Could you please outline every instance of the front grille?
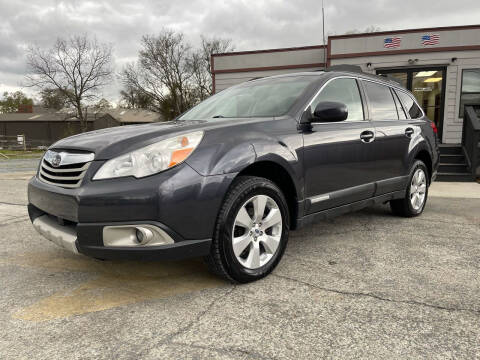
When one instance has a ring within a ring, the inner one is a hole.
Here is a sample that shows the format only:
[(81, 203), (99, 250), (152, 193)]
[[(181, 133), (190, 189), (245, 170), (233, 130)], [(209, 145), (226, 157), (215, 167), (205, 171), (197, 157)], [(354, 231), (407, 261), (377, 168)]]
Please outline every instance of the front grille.
[[(42, 160), (39, 170), (38, 176), (40, 180), (46, 183), (66, 188), (75, 188), (79, 187), (86, 172), (91, 163), (91, 161), (85, 161), (85, 157), (81, 157), (76, 154), (71, 154), (77, 157), (80, 162), (71, 163), (73, 161), (67, 161), (67, 163), (58, 165), (59, 166), (54, 167), (51, 162), (47, 161), (45, 156)], [(91, 158), (87, 159), (91, 160)]]

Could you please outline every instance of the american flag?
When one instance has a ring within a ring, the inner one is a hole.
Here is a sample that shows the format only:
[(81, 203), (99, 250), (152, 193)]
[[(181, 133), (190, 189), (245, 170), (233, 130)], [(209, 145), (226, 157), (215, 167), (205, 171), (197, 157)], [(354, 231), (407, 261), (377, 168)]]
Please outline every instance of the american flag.
[(387, 37), (389, 38), (384, 38), (384, 48), (396, 48), (400, 46), (401, 42), (401, 37)]
[(422, 45), (426, 46), (429, 45), (435, 45), (439, 43), (440, 36), (438, 35), (440, 34), (427, 34), (422, 36)]

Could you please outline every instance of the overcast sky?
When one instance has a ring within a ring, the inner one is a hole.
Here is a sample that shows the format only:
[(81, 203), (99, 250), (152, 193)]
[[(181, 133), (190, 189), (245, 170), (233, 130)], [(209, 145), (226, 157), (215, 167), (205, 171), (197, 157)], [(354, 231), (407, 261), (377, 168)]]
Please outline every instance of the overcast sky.
[[(117, 71), (127, 62), (135, 60), (139, 47), (139, 40), (143, 34), (154, 34), (167, 27), (184, 32), (187, 39), (192, 45), (198, 44), (201, 35), (231, 38), (237, 50), (248, 50), (321, 44), (321, 0), (174, 0), (170, 1), (158, 0), (64, 1), (0, 0), (0, 92), (21, 89), (31, 94), (32, 90), (21, 87), (26, 70), (25, 59), (25, 48), (30, 44), (49, 47), (57, 37), (86, 32), (96, 36), (99, 41), (113, 43)], [(480, 0), (372, 0), (368, 1), (346, 0), (325, 0), (327, 33), (340, 34), (353, 29), (363, 30), (372, 25), (383, 30), (475, 24), (480, 23)], [(113, 101), (118, 97), (119, 85), (114, 84), (105, 90), (105, 97)]]

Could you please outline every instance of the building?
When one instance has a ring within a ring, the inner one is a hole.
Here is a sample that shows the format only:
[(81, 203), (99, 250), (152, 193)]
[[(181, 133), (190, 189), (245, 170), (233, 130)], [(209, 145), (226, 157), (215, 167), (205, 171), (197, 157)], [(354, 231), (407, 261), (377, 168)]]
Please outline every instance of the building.
[(255, 78), (300, 71), (321, 70), (327, 66), (345, 64), (360, 66), (364, 72), (391, 76), (413, 92), (426, 114), (438, 125), (440, 141), (446, 144), (458, 144), (462, 142), (463, 110), (464, 104), (473, 103), (480, 104), (480, 25), (430, 28), (334, 36), (329, 37), (327, 46), (316, 46), (214, 54), (211, 59), (211, 63), (215, 92), (220, 91), (230, 86)]
[[(80, 122), (68, 113), (60, 111), (52, 111), (35, 105), (29, 112), (23, 112), (0, 114), (0, 147), (5, 147), (11, 142), (16, 143), (17, 135), (24, 135), (27, 145), (31, 148), (47, 146), (60, 139), (81, 132)], [(142, 124), (162, 121), (159, 114), (150, 111), (142, 110), (120, 109), (108, 109), (98, 112), (87, 112), (87, 129), (88, 131), (117, 126), (128, 125)]]

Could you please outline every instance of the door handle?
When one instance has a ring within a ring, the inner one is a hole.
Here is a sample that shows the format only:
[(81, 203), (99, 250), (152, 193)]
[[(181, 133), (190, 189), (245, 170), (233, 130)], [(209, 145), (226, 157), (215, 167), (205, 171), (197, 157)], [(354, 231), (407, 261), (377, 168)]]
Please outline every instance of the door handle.
[(410, 138), (413, 134), (414, 133), (414, 129), (410, 127), (408, 127), (405, 131), (405, 135)]
[(362, 142), (367, 143), (373, 142), (375, 138), (375, 135), (373, 131), (367, 130), (368, 131), (364, 131), (360, 134), (360, 138)]

